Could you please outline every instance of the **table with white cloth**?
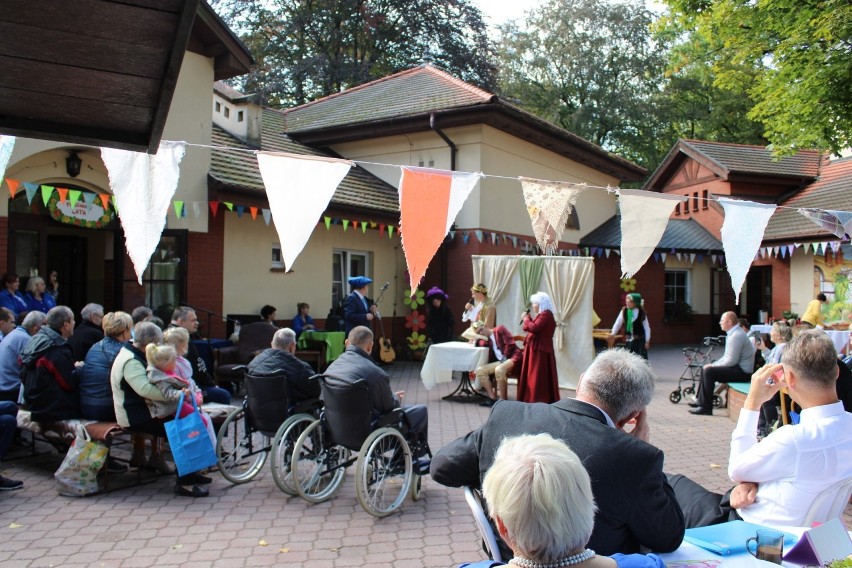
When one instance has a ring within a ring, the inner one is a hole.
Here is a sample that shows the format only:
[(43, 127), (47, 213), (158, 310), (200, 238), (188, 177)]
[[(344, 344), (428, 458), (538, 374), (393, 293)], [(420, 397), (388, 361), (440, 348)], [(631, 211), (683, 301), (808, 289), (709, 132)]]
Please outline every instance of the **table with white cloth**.
[(421, 371), (421, 378), (426, 389), (431, 391), (437, 384), (451, 382), (453, 371), (462, 371), (461, 381), (457, 389), (443, 398), (460, 402), (481, 400), (483, 396), (474, 389), (470, 381), (469, 372), (488, 362), (488, 348), (461, 342), (448, 342), (431, 345), (428, 350)]
[[(822, 329), (832, 340), (836, 349), (838, 354), (845, 354), (850, 336), (850, 330), (840, 330)], [(752, 325), (749, 330), (753, 332), (756, 331), (762, 334), (769, 334), (773, 325), (761, 325)]]

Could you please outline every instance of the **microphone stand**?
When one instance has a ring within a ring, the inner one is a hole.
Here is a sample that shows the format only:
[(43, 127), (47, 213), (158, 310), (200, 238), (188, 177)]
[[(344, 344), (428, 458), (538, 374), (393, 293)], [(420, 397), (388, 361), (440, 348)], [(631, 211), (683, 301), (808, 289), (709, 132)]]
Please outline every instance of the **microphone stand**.
[[(187, 303), (182, 303), (179, 305), (192, 309), (197, 312), (201, 312), (207, 316), (207, 324), (208, 334), (209, 334), (211, 318), (214, 316), (219, 318), (223, 321), (232, 323), (236, 326), (240, 326), (241, 322), (240, 321), (212, 311), (204, 308), (200, 308)], [(205, 339), (209, 345), (210, 337), (201, 337), (201, 339)]]

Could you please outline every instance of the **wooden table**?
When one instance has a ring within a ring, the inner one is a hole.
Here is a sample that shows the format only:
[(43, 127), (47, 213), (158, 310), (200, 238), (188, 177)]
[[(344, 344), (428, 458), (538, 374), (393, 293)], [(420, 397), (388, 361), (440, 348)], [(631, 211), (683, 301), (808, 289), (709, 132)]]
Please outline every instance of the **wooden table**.
[(611, 335), (611, 329), (597, 328), (593, 328), (593, 340), (598, 339), (607, 342), (607, 348), (613, 348), (617, 340), (618, 341), (623, 341), (624, 337), (623, 335)]

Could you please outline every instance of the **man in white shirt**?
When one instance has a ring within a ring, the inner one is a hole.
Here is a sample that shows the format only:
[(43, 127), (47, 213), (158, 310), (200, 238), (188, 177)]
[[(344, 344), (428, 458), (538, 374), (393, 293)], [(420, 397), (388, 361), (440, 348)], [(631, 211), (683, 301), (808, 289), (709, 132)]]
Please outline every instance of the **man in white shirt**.
[[(846, 413), (836, 394), (837, 365), (835, 349), (832, 340), (820, 330), (810, 330), (802, 333), (788, 344), (782, 364), (768, 364), (753, 374), (750, 389), (732, 436), (728, 475), (739, 484), (731, 491), (729, 500), (707, 491), (683, 476), (674, 476), (669, 480), (686, 517), (687, 527), (702, 526), (739, 518), (756, 524), (790, 526), (801, 526), (817, 494), (839, 482), (852, 478), (852, 413)], [(756, 436), (760, 407), (784, 386), (794, 401), (803, 408), (799, 424), (781, 427), (758, 443)], [(824, 510), (816, 516), (826, 521)]]
[(697, 402), (689, 404), (693, 407), (689, 413), (703, 415), (712, 415), (713, 394), (716, 383), (747, 382), (754, 367), (754, 360), (755, 348), (739, 325), (735, 312), (724, 312), (720, 319), (720, 328), (727, 333), (724, 354), (720, 359), (703, 367)]

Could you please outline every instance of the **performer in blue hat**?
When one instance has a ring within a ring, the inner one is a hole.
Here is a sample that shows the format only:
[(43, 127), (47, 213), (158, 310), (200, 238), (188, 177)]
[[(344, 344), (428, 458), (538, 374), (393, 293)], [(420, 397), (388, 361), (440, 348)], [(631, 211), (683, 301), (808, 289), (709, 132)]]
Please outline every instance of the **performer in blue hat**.
[(366, 295), (368, 286), (373, 280), (364, 276), (357, 276), (347, 279), (353, 291), (346, 298), (343, 304), (344, 312), (345, 332), (348, 338), (349, 333), (354, 327), (361, 326), (371, 326), (370, 322), (374, 319), (375, 315), (376, 307)]

